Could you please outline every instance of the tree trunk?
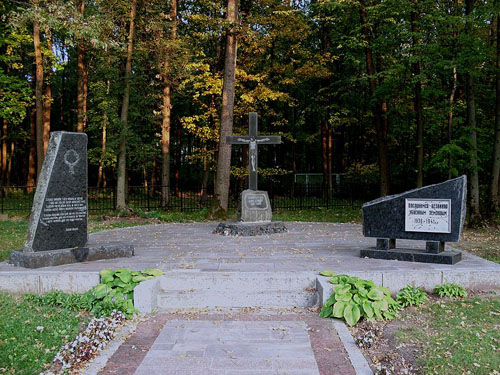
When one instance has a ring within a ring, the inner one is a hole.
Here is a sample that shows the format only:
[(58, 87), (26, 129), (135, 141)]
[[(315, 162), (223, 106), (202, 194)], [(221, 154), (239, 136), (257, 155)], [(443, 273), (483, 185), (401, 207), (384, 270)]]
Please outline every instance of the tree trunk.
[(11, 174), (13, 161), (15, 150), (15, 144), (14, 140), (11, 140), (10, 148), (10, 152), (8, 160), (7, 173), (7, 179), (6, 177), (7, 182), (7, 186), (10, 186), (11, 184)]
[[(414, 90), (414, 108), (416, 119), (417, 147), (416, 145), (417, 151), (416, 160), (417, 174), (416, 187), (423, 187), (423, 174), (424, 152), (424, 147), (423, 136), (424, 130), (422, 106), (422, 92), (421, 81), (419, 76), (421, 72), (420, 63), (417, 59), (412, 65), (413, 78), (416, 79)], [(411, 29), (413, 36), (412, 41), (414, 49), (418, 43), (415, 36), (418, 31), (416, 23), (417, 21), (417, 13), (415, 9), (417, 6), (417, 0), (412, 0), (411, 23)]]
[[(162, 207), (166, 207), (168, 204), (170, 192), (170, 140), (171, 118), (171, 111), (172, 107), (171, 100), (171, 95), (172, 87), (171, 80), (169, 76), (169, 72), (171, 52), (167, 50), (163, 64), (163, 81), (164, 85), (163, 90), (163, 98), (162, 115), (161, 138), (162, 164), (161, 184), (162, 186), (161, 197), (161, 203)], [(177, 36), (177, 0), (172, 0), (171, 3), (170, 17), (171, 25), (171, 41), (175, 40)]]
[[(106, 110), (104, 110), (103, 117), (102, 127), (101, 142), (101, 150), (99, 162), (98, 176), (97, 187), (105, 187), (106, 183), (104, 167), (104, 162), (106, 154), (107, 142), (107, 132), (108, 118)], [(110, 91), (110, 80), (108, 77), (106, 84), (106, 94), (109, 95)]]
[(333, 168), (333, 148), (334, 136), (333, 129), (330, 127), (328, 130), (328, 188), (331, 189), (333, 188), (333, 182), (332, 178)]
[(133, 0), (131, 5), (130, 18), (127, 53), (124, 81), (125, 85), (120, 118), (121, 122), (120, 141), (119, 145), (118, 164), (117, 189), (117, 209), (122, 210), (126, 209), (126, 168), (127, 146), (128, 124), (128, 114), (130, 95), (130, 78), (132, 67), (133, 44), (135, 19), (136, 13), (137, 0)]
[(328, 143), (329, 145), (328, 138), (329, 140), (328, 125), (326, 119), (321, 121), (321, 135), (322, 157), (322, 163), (323, 185), (323, 194), (325, 198), (328, 191), (329, 185), (329, 172), (328, 168), (330, 164), (328, 160), (329, 153), (328, 152)]
[(480, 213), (479, 190), (478, 158), (477, 153), (477, 137), (476, 124), (475, 103), (474, 86), (473, 79), (470, 73), (466, 73), (466, 85), (467, 107), (467, 120), (470, 131), (470, 141), (471, 145), (470, 160), (471, 173), (470, 184), (470, 219), (469, 221), (471, 225), (475, 225), (479, 223), (481, 218)]
[(366, 9), (362, 1), (361, 3), (360, 13), (363, 32), (366, 45), (365, 50), (365, 55), (367, 71), (369, 78), (369, 86), (370, 98), (377, 100), (373, 107), (374, 121), (374, 125), (376, 133), (379, 153), (380, 188), (380, 196), (385, 196), (389, 193), (390, 177), (388, 149), (387, 132), (388, 124), (386, 115), (387, 111), (387, 105), (384, 99), (380, 101), (374, 97), (377, 86), (377, 84), (375, 76), (376, 72), (373, 60), (373, 56), (371, 46), (370, 32), (367, 25), (367, 18)]
[(180, 195), (180, 179), (181, 157), (181, 141), (182, 125), (180, 121), (178, 121), (177, 136), (176, 145), (177, 143), (176, 156), (176, 161), (175, 182), (175, 189), (176, 189), (175, 193), (178, 198)]
[[(85, 62), (85, 47), (83, 37), (78, 41), (77, 50), (77, 71), (78, 75), (77, 80), (77, 132), (84, 132), (86, 125), (86, 121), (87, 113), (86, 115), (87, 87), (87, 72)], [(82, 19), (85, 11), (85, 4), (86, 0), (81, 0), (78, 6), (78, 11), (81, 15)]]
[[(479, 183), (478, 160), (476, 120), (476, 110), (473, 78), (469, 71), (465, 74), (466, 86), (467, 110), (467, 122), (470, 129), (470, 141), (471, 145), (470, 160), (471, 173), (470, 182), (470, 210), (469, 223), (473, 226), (478, 224), (481, 219), (480, 211), (479, 188)], [(473, 0), (466, 0), (465, 5), (465, 13), (467, 18), (468, 18), (472, 10), (472, 4)], [(467, 19), (466, 24), (466, 30), (467, 34), (472, 33), (471, 28), (470, 21)]]
[(224, 71), (222, 98), (221, 120), (217, 166), (217, 171), (215, 189), (215, 197), (216, 203), (213, 211), (222, 210), (224, 214), (228, 212), (228, 198), (230, 178), (231, 145), (226, 143), (226, 137), (232, 135), (234, 106), (235, 86), (235, 73), (237, 57), (237, 46), (236, 27), (238, 15), (238, 7), (237, 0), (227, 0), (227, 20), (230, 26), (226, 36), (226, 45)]
[(43, 75), (44, 77), (43, 68), (43, 64), (40, 40), (40, 29), (37, 21), (35, 20), (33, 24), (33, 36), (35, 56), (35, 65), (36, 69), (35, 80), (36, 83), (35, 88), (36, 112), (36, 139), (37, 161), (37, 176), (39, 176), (43, 164), (44, 156), (43, 133)]
[(6, 119), (2, 119), (2, 123), (1, 140), (2, 138), (1, 147), (1, 152), (0, 156), (1, 164), (1, 169), (0, 174), (1, 176), (0, 185), (3, 185), (5, 181), (7, 170), (7, 132), (8, 128)]
[[(51, 81), (53, 74), (51, 67), (52, 64), (49, 64), (50, 68), (46, 76), (43, 104), (43, 145), (44, 155), (45, 155), (48, 147), (50, 135), (51, 109), (52, 100)], [(52, 51), (52, 41), (49, 33), (46, 33), (47, 37), (47, 46), (49, 51)]]
[[(447, 133), (448, 137), (448, 145), (451, 146), (452, 140), (452, 136), (453, 114), (453, 107), (454, 99), (457, 87), (457, 71), (456, 67), (453, 67), (453, 83), (449, 98), (448, 124), (448, 129)], [(448, 178), (451, 179), (452, 177), (452, 157), (451, 152), (449, 152), (448, 159)]]
[(490, 200), (490, 213), (494, 215), (500, 208), (499, 184), (500, 170), (500, 15), (497, 16), (496, 35), (496, 91), (495, 114), (495, 129), (493, 159), (492, 174), (490, 186), (490, 192), (489, 196)]
[(201, 197), (202, 201), (205, 201), (207, 197), (207, 190), (208, 178), (209, 172), (208, 174), (207, 156), (203, 157), (203, 173), (201, 191)]
[[(60, 110), (60, 122), (63, 123), (64, 121), (64, 101), (65, 93), (66, 77), (66, 73), (65, 69), (63, 69), (61, 79), (61, 85), (59, 102)], [(61, 48), (62, 59), (64, 62), (65, 58), (65, 50), (66, 46), (63, 42), (62, 50)]]
[(36, 128), (35, 112), (33, 109), (30, 116), (30, 132), (31, 136), (30, 141), (30, 149), (28, 163), (28, 170), (27, 183), (26, 183), (28, 187), (27, 192), (30, 194), (35, 186), (36, 166), (36, 132), (35, 128)]
[(158, 184), (156, 172), (157, 172), (157, 162), (156, 155), (153, 155), (152, 160), (151, 178), (150, 179), (151, 183), (150, 196), (152, 198), (157, 188), (157, 184)]

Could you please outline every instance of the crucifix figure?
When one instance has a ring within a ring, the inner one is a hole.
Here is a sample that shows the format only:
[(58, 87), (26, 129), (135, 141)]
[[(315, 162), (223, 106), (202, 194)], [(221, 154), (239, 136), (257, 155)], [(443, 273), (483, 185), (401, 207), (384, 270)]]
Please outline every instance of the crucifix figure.
[(257, 190), (258, 174), (258, 145), (263, 144), (281, 144), (281, 136), (258, 136), (258, 117), (256, 112), (249, 112), (249, 136), (227, 136), (225, 141), (229, 144), (245, 144), (249, 145), (249, 158), (248, 162), (249, 166), (249, 190)]

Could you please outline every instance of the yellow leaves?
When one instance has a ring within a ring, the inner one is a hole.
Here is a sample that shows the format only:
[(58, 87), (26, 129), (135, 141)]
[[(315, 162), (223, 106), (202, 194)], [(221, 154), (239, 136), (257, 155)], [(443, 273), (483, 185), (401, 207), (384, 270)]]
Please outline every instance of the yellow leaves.
[(255, 98), (250, 95), (246, 93), (245, 93), (240, 96), (240, 98), (241, 100), (246, 102), (249, 103), (254, 103), (255, 99)]

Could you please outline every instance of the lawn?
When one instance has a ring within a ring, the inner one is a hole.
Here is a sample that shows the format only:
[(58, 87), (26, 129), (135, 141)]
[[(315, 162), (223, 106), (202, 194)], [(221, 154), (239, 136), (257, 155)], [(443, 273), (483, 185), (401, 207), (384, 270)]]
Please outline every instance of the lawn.
[(483, 295), (461, 300), (431, 298), (424, 306), (408, 308), (401, 312), (397, 321), (365, 323), (351, 329), (355, 339), (367, 331), (376, 333), (375, 343), (370, 347), (363, 349), (365, 356), (370, 359), (375, 369), (394, 368), (393, 374), (403, 373), (425, 375), (455, 375), (460, 374), (483, 375), (500, 374), (500, 297), (496, 295)]
[(9, 220), (0, 220), (0, 261), (7, 260), (12, 250), (21, 249), (26, 241), (28, 222), (26, 219), (13, 219)]
[(0, 374), (31, 375), (38, 374), (49, 367), (56, 353), (63, 344), (74, 339), (79, 332), (83, 323), (87, 320), (87, 316), (80, 313), (60, 308), (40, 305), (34, 302), (26, 301), (23, 297), (0, 293)]
[(500, 231), (498, 227), (484, 227), (486, 228), (470, 229), (465, 229), (461, 240), (458, 244), (454, 244), (457, 248), (471, 252), (481, 257), (495, 262), (500, 263)]

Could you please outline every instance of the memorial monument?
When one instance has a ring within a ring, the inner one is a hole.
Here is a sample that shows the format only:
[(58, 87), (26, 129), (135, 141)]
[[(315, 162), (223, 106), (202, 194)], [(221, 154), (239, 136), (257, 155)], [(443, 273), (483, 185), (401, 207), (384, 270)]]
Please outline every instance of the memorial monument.
[(88, 243), (87, 219), (88, 215), (87, 180), (87, 135), (83, 133), (59, 132), (52, 132), (46, 154), (38, 181), (29, 222), (27, 241), (22, 251), (13, 251), (8, 261), (14, 265), (29, 268), (34, 268), (79, 262), (120, 257), (131, 257), (135, 251), (131, 244), (117, 243), (108, 243), (104, 244)]
[(258, 145), (281, 144), (281, 136), (263, 135), (258, 135), (258, 117), (256, 112), (249, 112), (249, 136), (228, 136), (225, 141), (229, 144), (249, 145), (248, 162), (249, 174), (248, 181), (249, 187), (241, 193), (238, 208), (238, 222), (233, 222), (219, 223), (214, 233), (225, 235), (236, 235), (249, 236), (285, 232), (287, 227), (281, 222), (272, 222), (272, 211), (269, 198), (267, 191), (258, 190)]
[[(466, 212), (466, 176), (460, 177), (437, 184), (415, 189), (404, 193), (380, 198), (364, 204), (362, 208), (363, 216), (363, 236), (376, 238), (376, 248), (362, 249), (360, 253), (361, 257), (442, 264), (454, 264), (461, 260), (461, 252), (445, 251), (445, 242), (458, 242), (462, 231)], [(397, 249), (396, 244), (396, 239), (422, 240), (426, 242), (425, 252), (413, 249)]]

